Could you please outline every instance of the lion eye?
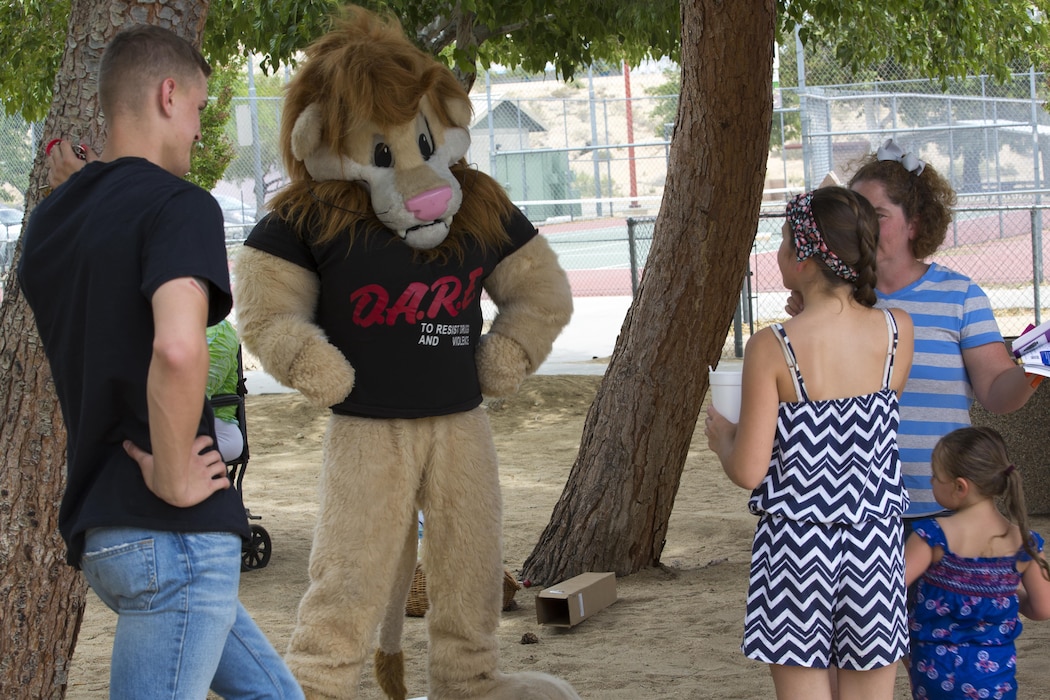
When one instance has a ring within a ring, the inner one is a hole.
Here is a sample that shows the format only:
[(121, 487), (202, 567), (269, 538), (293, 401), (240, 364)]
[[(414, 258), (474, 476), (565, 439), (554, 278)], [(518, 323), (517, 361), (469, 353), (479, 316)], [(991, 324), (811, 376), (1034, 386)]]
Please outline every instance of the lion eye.
[(376, 167), (385, 168), (392, 167), (393, 161), (392, 153), (388, 145), (384, 143), (377, 143), (374, 150), (373, 162)]
[(420, 153), (425, 161), (430, 159), (434, 152), (434, 148), (429, 135), (427, 134), (420, 134), (418, 140)]

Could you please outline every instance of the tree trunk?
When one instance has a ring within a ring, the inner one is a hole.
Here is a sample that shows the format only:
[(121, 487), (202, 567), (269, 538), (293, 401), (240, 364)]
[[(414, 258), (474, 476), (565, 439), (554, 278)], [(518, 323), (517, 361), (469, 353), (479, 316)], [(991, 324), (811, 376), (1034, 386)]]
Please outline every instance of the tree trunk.
[[(14, 271), (22, 253), (19, 242), (0, 306), (0, 405), (4, 408), (0, 429), (0, 622), (0, 698), (62, 698), (65, 694), (68, 670), (84, 610), (86, 586), (80, 573), (65, 564), (65, 545), (58, 532), (58, 511), (65, 480), (65, 430), (47, 362), (30, 311), (21, 294)], [(125, 24), (139, 22), (168, 26), (199, 45), (208, 7), (206, 0), (167, 0), (166, 4), (120, 0), (73, 0), (64, 55), (56, 81), (52, 106), (44, 124), (45, 144), (53, 135), (85, 141), (97, 149), (104, 143), (98, 105), (95, 74), (104, 44)], [(42, 196), (47, 174), (42, 148), (37, 151), (25, 205), (30, 212)]]
[(547, 585), (585, 571), (613, 571), (623, 576), (659, 564), (669, 519), (699, 411), (708, 388), (707, 366), (717, 363), (738, 300), (749, 251), (755, 235), (765, 174), (772, 109), (772, 67), (774, 28), (774, 0), (682, 0), (681, 99), (671, 147), (666, 187), (639, 293), (626, 318), (604, 378), (586, 419), (579, 453), (549, 523), (524, 566), (524, 577)]

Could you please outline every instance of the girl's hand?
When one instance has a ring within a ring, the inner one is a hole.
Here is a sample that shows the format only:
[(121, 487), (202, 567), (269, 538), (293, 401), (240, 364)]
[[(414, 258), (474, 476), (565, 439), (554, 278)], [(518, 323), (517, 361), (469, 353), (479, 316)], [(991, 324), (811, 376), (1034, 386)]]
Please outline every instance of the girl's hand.
[(705, 422), (705, 434), (708, 439), (708, 446), (719, 458), (725, 464), (727, 458), (732, 449), (736, 437), (737, 425), (729, 421), (712, 406), (708, 406)]
[(709, 405), (706, 411), (705, 420), (705, 434), (708, 439), (708, 447), (714, 449), (712, 444), (716, 431), (713, 425), (714, 422), (717, 417), (722, 417), (720, 413), (715, 409), (713, 405)]
[(789, 316), (793, 317), (801, 313), (804, 308), (804, 301), (801, 293), (797, 291), (791, 291), (789, 296), (785, 305), (785, 311)]
[(84, 144), (74, 144), (67, 140), (54, 139), (46, 147), (46, 156), (49, 168), (47, 178), (50, 187), (56, 188), (88, 163), (99, 159), (93, 150)]

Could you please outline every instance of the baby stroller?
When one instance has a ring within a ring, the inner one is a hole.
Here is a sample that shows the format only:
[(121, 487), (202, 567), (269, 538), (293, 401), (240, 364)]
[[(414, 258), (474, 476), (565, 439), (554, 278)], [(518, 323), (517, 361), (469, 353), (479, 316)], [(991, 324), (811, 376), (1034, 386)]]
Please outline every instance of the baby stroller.
[[(233, 460), (227, 461), (228, 477), (243, 500), (242, 485), (249, 457), (245, 410), (245, 397), (247, 393), (241, 351), (238, 347), (237, 360), (238, 376), (237, 391), (233, 394), (215, 394), (208, 400), (213, 409), (228, 406), (235, 406), (237, 421), (242, 435), (244, 447), (240, 455)], [(271, 537), (263, 526), (252, 523), (250, 527), (250, 539), (242, 545), (242, 558), (241, 571), (247, 571), (264, 568), (268, 564), (271, 554)], [(250, 521), (260, 520), (263, 516), (253, 515), (246, 506), (244, 511)]]

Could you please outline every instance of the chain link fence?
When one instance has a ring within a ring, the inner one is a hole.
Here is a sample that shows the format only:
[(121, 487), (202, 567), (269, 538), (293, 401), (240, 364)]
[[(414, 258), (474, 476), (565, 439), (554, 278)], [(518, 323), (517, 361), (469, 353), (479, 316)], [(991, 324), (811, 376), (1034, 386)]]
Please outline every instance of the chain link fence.
[[(1045, 75), (1031, 71), (1016, 74), (1004, 85), (981, 76), (941, 83), (916, 78), (889, 64), (862, 74), (847, 75), (816, 48), (802, 52), (791, 46), (780, 52), (763, 208), (734, 331), (727, 340), (726, 355), (738, 354), (749, 331), (783, 316), (784, 295), (775, 263), (784, 202), (792, 194), (815, 186), (832, 170), (845, 182), (854, 163), (890, 136), (935, 166), (960, 193), (956, 220), (943, 249), (932, 258), (971, 276), (989, 292), (1005, 335), (1020, 333), (1024, 324), (1048, 313), (1040, 295), (1044, 275), (1044, 201), (1050, 203), (1050, 118), (1045, 109)], [(640, 280), (666, 178), (670, 141), (677, 109), (677, 68), (667, 62), (626, 69), (591, 70), (569, 85), (548, 76), (485, 73), (472, 92), (475, 112), (469, 161), (496, 178), (554, 246), (578, 296), (632, 296)], [(223, 209), (230, 251), (234, 251), (264, 212), (267, 200), (285, 183), (278, 145), (282, 100), (276, 97), (235, 98), (227, 134), (237, 148), (223, 180), (213, 191)], [(15, 116), (0, 117), (0, 277), (5, 277), (21, 225), (24, 195), (35, 150), (41, 147), (40, 128)]]
[[(1004, 336), (1019, 336), (1029, 323), (1038, 323), (1050, 314), (1047, 285), (1047, 242), (1042, 223), (1050, 204), (1005, 204), (999, 205), (965, 205), (955, 208), (955, 218), (944, 245), (930, 259), (971, 277), (987, 293)], [(634, 296), (652, 244), (656, 217), (644, 216), (608, 222), (600, 229), (554, 225), (541, 228), (568, 272), (574, 296)], [(787, 318), (784, 308), (789, 292), (784, 288), (776, 258), (784, 219), (783, 205), (764, 206), (746, 270), (742, 271), (743, 282), (737, 312), (722, 352), (725, 357), (742, 357), (745, 340), (757, 329)]]
[[(1003, 205), (999, 206), (960, 206), (955, 209), (955, 218), (945, 244), (929, 259), (971, 277), (986, 292), (1004, 337), (1023, 333), (1029, 323), (1038, 323), (1050, 314), (1047, 283), (1047, 244), (1041, 222), (1050, 205)], [(730, 333), (723, 348), (724, 357), (742, 357), (745, 341), (754, 331), (788, 318), (784, 308), (789, 291), (783, 286), (777, 258), (784, 218), (783, 208), (764, 210), (760, 215), (758, 231), (743, 277), (740, 298)], [(656, 218), (627, 219), (624, 244), (635, 248), (634, 256), (643, 268), (651, 243)], [(633, 269), (628, 274), (633, 280), (640, 277), (643, 269)]]

